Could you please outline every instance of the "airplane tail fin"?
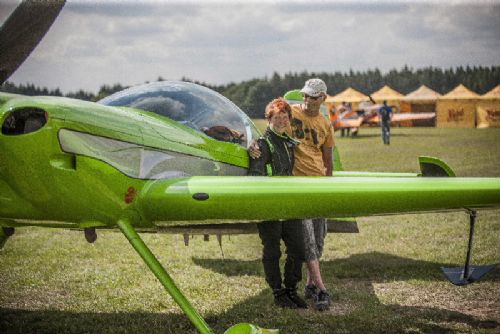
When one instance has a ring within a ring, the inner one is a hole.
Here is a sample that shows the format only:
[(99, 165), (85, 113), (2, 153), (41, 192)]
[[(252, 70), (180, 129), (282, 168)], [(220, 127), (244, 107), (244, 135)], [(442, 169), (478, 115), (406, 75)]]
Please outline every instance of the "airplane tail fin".
[(454, 171), (443, 161), (439, 159), (432, 157), (425, 156), (421, 156), (418, 158), (421, 171), (421, 175), (424, 177), (455, 177), (456, 175)]

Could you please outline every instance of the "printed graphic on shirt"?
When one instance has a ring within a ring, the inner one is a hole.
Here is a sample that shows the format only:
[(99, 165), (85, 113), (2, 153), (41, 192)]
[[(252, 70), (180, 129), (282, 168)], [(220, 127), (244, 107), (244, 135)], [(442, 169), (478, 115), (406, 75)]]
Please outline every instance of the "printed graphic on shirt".
[(311, 121), (306, 123), (302, 120), (294, 117), (291, 122), (292, 132), (292, 137), (297, 139), (301, 141), (306, 141), (310, 145), (318, 146), (322, 146), (326, 139), (329, 134), (328, 123), (326, 126), (326, 130), (324, 123), (321, 118), (317, 120), (312, 119)]
[(303, 122), (300, 120), (296, 118), (292, 118), (291, 124), (292, 130), (292, 137), (293, 137), (300, 140), (304, 139), (305, 135), (303, 128)]
[(292, 108), (292, 119), (291, 123), (292, 137), (300, 141), (300, 143), (295, 149), (295, 154), (294, 175), (325, 175), (325, 169), (322, 156), (322, 146), (331, 147), (334, 145), (333, 132), (330, 123), (320, 114), (316, 116), (307, 116), (301, 109), (300, 105), (294, 105)]

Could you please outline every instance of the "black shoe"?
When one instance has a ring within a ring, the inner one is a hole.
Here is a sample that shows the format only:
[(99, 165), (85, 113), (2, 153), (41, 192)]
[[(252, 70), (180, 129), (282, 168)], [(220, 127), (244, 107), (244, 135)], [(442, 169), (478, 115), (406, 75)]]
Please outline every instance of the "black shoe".
[(319, 292), (319, 289), (314, 285), (306, 285), (304, 291), (304, 295), (305, 299), (316, 299)]
[(297, 305), (289, 297), (286, 289), (278, 289), (273, 291), (275, 305), (284, 308), (296, 309)]
[(319, 291), (319, 292), (316, 299), (315, 300), (315, 306), (316, 310), (320, 311), (324, 311), (329, 309), (331, 304), (331, 298), (327, 291), (321, 290), (323, 291)]
[(292, 302), (299, 308), (307, 309), (308, 308), (308, 304), (297, 294), (297, 289), (295, 288), (286, 288), (287, 295)]

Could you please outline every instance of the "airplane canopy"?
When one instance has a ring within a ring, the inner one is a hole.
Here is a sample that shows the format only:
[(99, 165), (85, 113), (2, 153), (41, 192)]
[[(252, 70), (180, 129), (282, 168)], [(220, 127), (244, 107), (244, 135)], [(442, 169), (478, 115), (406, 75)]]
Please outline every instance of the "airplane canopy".
[(255, 126), (248, 116), (232, 102), (223, 96), (207, 88), (193, 83), (177, 81), (161, 81), (137, 86), (118, 92), (97, 102), (105, 105), (137, 108), (164, 116), (219, 140), (234, 142), (246, 146), (254, 139), (259, 137), (259, 133)]

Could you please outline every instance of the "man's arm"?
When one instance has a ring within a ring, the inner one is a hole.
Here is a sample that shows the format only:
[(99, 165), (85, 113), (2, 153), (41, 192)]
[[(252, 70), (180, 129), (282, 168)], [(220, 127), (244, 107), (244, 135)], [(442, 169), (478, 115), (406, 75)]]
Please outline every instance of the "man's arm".
[(332, 153), (333, 147), (329, 147), (323, 146), (320, 148), (322, 149), (322, 153), (323, 163), (326, 170), (326, 176), (332, 176)]
[(250, 145), (248, 149), (248, 151), (250, 158), (255, 159), (256, 159), (260, 158), (262, 152), (261, 151), (259, 145), (257, 141), (253, 140)]
[(325, 141), (321, 147), (323, 163), (325, 168), (325, 175), (328, 176), (332, 176), (332, 172), (333, 168), (332, 161), (333, 148), (335, 147), (335, 143), (333, 125), (332, 127), (329, 123), (328, 126), (328, 133)]
[(270, 153), (266, 143), (263, 139), (259, 139), (259, 140), (252, 143), (257, 149), (259, 153), (259, 157), (253, 158), (249, 151), (250, 160), (249, 161), (249, 167), (247, 175), (254, 176), (267, 176), (267, 171), (266, 164), (270, 163)]

